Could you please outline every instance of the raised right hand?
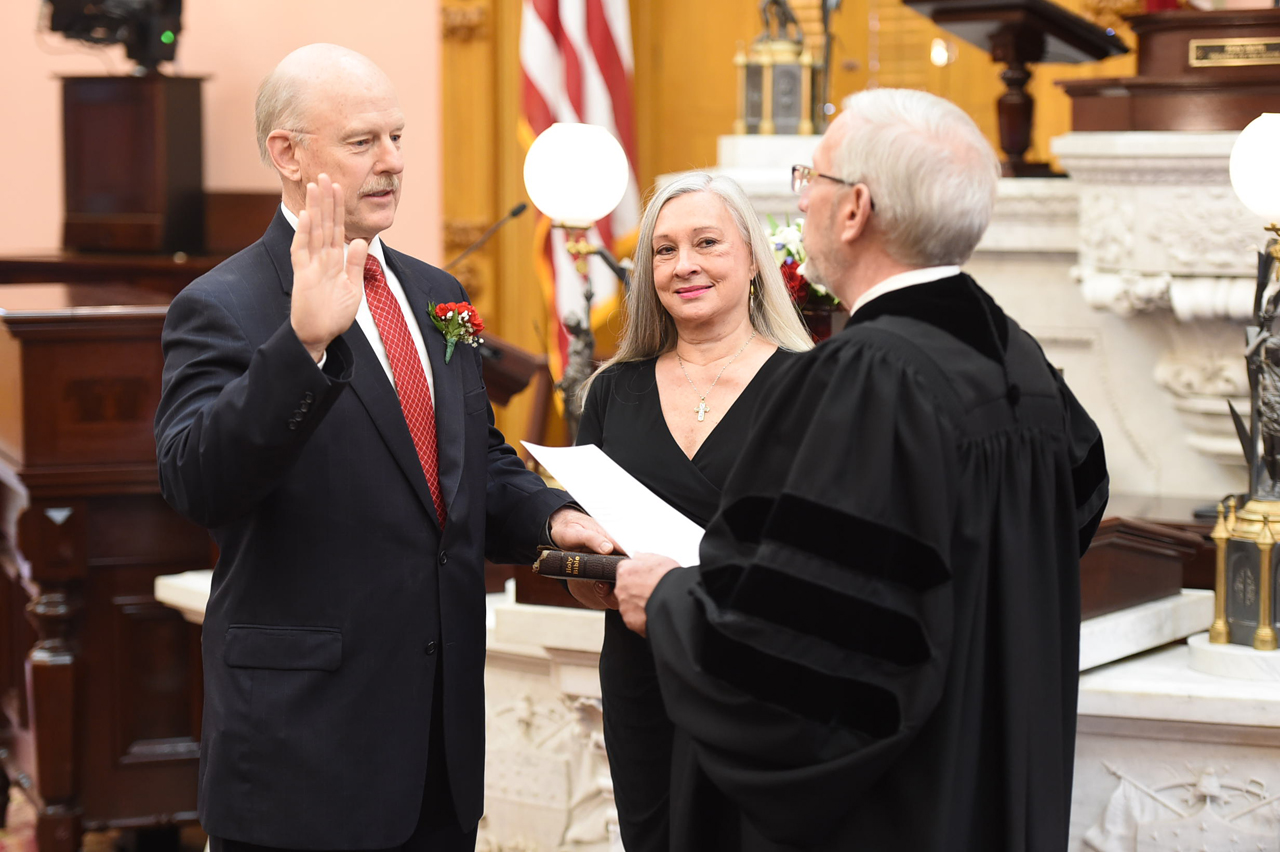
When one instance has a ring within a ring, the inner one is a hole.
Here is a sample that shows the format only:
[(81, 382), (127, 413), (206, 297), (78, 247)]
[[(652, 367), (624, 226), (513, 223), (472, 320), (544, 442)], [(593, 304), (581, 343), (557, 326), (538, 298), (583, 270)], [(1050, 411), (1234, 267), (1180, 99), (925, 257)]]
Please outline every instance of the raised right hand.
[(291, 257), (294, 276), (290, 321), (296, 335), (318, 364), (330, 342), (349, 328), (354, 321), (363, 293), (363, 270), (369, 244), (363, 240), (353, 240), (344, 255), (344, 202), (341, 188), (322, 173), (316, 183), (308, 183), (306, 193), (306, 208), (300, 213), (298, 225), (291, 247)]

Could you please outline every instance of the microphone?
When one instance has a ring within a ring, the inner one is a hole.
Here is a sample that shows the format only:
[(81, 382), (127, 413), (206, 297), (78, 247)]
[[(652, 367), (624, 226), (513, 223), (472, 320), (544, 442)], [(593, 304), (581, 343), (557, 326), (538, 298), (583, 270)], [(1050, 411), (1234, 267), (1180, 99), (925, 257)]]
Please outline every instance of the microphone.
[(504, 216), (488, 228), (478, 239), (452, 260), (443, 267), (444, 271), (448, 271), (463, 259), (484, 245), (497, 230), (509, 221), (521, 215), (528, 207), (527, 203), (521, 202), (516, 205)]

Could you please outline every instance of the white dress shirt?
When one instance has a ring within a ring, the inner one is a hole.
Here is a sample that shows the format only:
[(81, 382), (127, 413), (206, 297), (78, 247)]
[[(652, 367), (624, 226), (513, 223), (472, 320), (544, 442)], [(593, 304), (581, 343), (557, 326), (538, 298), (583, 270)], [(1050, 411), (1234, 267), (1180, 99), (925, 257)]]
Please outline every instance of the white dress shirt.
[(928, 283), (957, 275), (961, 272), (959, 265), (948, 265), (914, 269), (891, 276), (878, 283), (861, 295), (854, 303), (850, 312), (852, 316), (861, 307), (874, 299), (893, 291), (920, 284)]
[[(401, 310), (426, 376), (433, 407), (435, 403), (433, 371), (425, 349), (423, 334), (408, 302), (401, 284), (393, 271), (386, 262), (380, 236), (375, 236), (369, 247), (369, 254), (377, 258), (382, 267), (387, 284)], [(390, 363), (381, 337), (362, 290), (362, 296), (355, 320), (366, 337), (393, 387), (395, 383)], [(282, 202), (280, 210), (296, 232), (298, 219)], [(327, 354), (321, 358), (320, 367), (327, 358)]]

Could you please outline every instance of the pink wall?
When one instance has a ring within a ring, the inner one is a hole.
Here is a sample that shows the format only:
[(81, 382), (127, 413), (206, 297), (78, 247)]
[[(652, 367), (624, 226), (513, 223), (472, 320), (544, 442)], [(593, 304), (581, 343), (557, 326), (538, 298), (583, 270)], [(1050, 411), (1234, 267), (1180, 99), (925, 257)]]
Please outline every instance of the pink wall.
[[(386, 233), (393, 246), (429, 261), (439, 260), (442, 251), (441, 142), (439, 129), (441, 96), (440, 41), (440, 0), (379, 0), (357, 5), (332, 0), (186, 0), (177, 61), (169, 73), (208, 77), (204, 89), (204, 186), (210, 190), (270, 191), (279, 187), (275, 174), (259, 164), (253, 130), (253, 101), (258, 83), (286, 53), (309, 42), (330, 41), (363, 52), (380, 65), (396, 84), (407, 119), (405, 188), (395, 227)], [(0, 193), (0, 255), (59, 248), (63, 210), (62, 158), (59, 75), (126, 74), (130, 66), (120, 46), (102, 49), (66, 40), (59, 34), (37, 33), (40, 0), (2, 0), (0, 7), (0, 149), (4, 173)]]

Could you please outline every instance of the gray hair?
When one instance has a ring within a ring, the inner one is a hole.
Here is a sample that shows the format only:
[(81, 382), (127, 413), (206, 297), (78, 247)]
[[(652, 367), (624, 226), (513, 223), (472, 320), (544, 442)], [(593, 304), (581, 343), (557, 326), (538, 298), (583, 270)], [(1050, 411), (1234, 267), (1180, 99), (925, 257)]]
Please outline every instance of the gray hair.
[(277, 130), (286, 130), (295, 135), (296, 143), (305, 147), (307, 139), (303, 129), (305, 110), (303, 87), (296, 75), (284, 72), (277, 68), (263, 80), (258, 90), (255, 105), (255, 122), (257, 142), (261, 161), (270, 168), (274, 165), (267, 146), (267, 140), (271, 133)]
[(750, 251), (757, 268), (749, 298), (749, 320), (757, 334), (784, 349), (802, 351), (812, 348), (813, 342), (792, 301), (762, 225), (743, 189), (732, 178), (701, 172), (692, 172), (681, 176), (656, 191), (647, 204), (640, 226), (631, 282), (626, 295), (626, 322), (616, 355), (607, 361), (583, 384), (578, 397), (584, 404), (591, 384), (601, 371), (616, 363), (640, 361), (655, 357), (673, 349), (677, 339), (675, 322), (657, 297), (653, 272), (653, 237), (659, 213), (668, 202), (677, 197), (698, 192), (711, 192), (725, 204)]
[(842, 104), (853, 119), (834, 155), (833, 168), (841, 179), (866, 184), (876, 207), (874, 220), (883, 232), (886, 250), (897, 262), (916, 267), (961, 264), (969, 258), (990, 221), (1000, 169), (998, 157), (972, 119), (953, 103), (919, 90), (878, 88), (855, 93)]

